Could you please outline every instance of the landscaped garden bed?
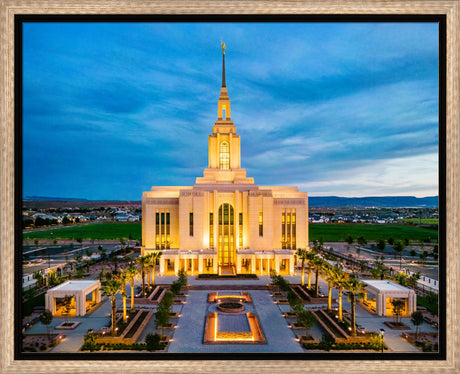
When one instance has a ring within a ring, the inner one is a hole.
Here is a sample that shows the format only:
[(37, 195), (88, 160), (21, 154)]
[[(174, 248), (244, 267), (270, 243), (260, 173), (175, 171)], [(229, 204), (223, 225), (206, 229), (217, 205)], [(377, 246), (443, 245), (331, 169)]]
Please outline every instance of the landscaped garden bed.
[(303, 344), (319, 344), (319, 340), (314, 337), (310, 335), (304, 335), (299, 334), (297, 337), (300, 343)]
[(56, 330), (72, 330), (76, 328), (76, 327), (80, 325), (80, 322), (64, 322), (55, 327)]
[(283, 299), (279, 299), (275, 300), (276, 303), (280, 305), (288, 305), (289, 303), (287, 299), (281, 298)]
[(402, 332), (401, 336), (412, 344), (420, 348), (424, 352), (429, 352), (438, 351), (439, 347), (438, 338), (438, 332), (419, 332), (416, 340), (416, 334), (411, 332), (411, 333)]
[(22, 345), (22, 352), (44, 352), (48, 351), (61, 341), (65, 337), (64, 333), (57, 334), (53, 333), (54, 334), (24, 334)]
[(132, 338), (142, 323), (150, 312), (146, 311), (142, 311), (140, 315), (124, 337), (127, 338)]
[[(349, 350), (368, 350), (377, 351), (381, 350), (381, 346), (376, 345), (371, 343), (338, 343), (326, 344), (322, 342), (317, 343), (302, 343), (303, 347), (308, 350), (324, 350), (328, 351), (333, 350), (333, 351), (338, 350), (336, 351)], [(388, 347), (384, 347), (385, 351)]]
[(410, 327), (401, 322), (398, 322), (386, 321), (383, 323), (391, 329), (396, 330), (410, 330)]

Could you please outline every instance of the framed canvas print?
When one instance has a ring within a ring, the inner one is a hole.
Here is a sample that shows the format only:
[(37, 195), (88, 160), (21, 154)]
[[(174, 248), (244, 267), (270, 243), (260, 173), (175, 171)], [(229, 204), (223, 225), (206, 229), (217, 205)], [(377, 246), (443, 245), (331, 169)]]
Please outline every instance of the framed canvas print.
[(457, 371), (458, 295), (458, 123), (458, 1), (377, 3), (249, 2), (220, 3), (209, 1), (185, 2), (28, 2), (3, 1), (2, 6), (2, 275), (2, 371), (110, 371), (122, 365), (141, 371), (177, 372), (256, 371), (328, 372), (339, 366), (352, 372)]

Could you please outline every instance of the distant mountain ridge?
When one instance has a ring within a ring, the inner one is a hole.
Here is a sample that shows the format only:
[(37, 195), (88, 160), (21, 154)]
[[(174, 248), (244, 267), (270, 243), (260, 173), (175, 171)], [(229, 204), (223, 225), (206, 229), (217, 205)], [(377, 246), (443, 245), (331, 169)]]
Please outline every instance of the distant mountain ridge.
[(84, 201), (89, 201), (88, 199), (80, 198), (65, 198), (55, 197), (35, 196), (25, 196), (23, 199), (23, 201), (71, 201), (75, 202)]
[[(314, 196), (309, 198), (309, 207), (386, 207), (390, 208), (401, 207), (438, 208), (438, 196), (425, 197), (419, 198), (412, 196), (390, 196), (368, 197), (349, 197), (327, 196)], [(22, 200), (25, 202), (50, 201), (61, 202), (74, 202), (91, 203), (102, 202), (106, 203), (117, 202), (118, 204), (123, 203), (123, 200), (92, 200), (81, 198), (66, 198), (54, 197), (32, 196), (27, 196)], [(126, 203), (133, 204), (140, 204), (140, 201), (126, 201)]]
[(309, 206), (312, 207), (386, 207), (390, 208), (403, 207), (430, 208), (434, 208), (438, 207), (438, 196), (425, 197), (419, 198), (412, 196), (396, 196), (362, 197), (348, 197), (326, 196), (320, 196), (316, 197), (309, 197)]

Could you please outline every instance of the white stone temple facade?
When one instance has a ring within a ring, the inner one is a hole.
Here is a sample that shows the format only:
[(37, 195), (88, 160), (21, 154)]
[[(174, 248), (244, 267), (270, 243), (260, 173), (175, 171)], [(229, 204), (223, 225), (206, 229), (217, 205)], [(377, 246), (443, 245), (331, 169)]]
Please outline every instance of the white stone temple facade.
[(153, 187), (142, 195), (142, 255), (161, 250), (160, 265), (160, 275), (176, 274), (181, 269), (185, 269), (189, 275), (205, 274), (270, 274), (271, 269), (282, 275), (290, 275), (294, 274), (295, 250), (299, 248), (308, 248), (308, 198), (306, 192), (300, 192), (297, 187), (265, 187), (254, 184), (254, 179), (246, 176), (246, 170), (241, 167), (241, 139), (231, 118), (231, 104), (226, 85), (225, 70), (225, 50), (224, 48), (222, 82), (217, 110), (218, 115), (208, 142), (209, 165), (204, 171), (203, 177), (197, 177), (194, 186)]

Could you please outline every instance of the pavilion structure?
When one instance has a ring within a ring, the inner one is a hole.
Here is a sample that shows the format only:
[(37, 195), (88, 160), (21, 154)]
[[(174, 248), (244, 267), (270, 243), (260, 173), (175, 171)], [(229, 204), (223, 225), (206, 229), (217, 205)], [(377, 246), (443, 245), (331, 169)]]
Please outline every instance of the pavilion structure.
[[(417, 309), (417, 297), (414, 290), (403, 286), (388, 280), (369, 280), (365, 279), (361, 281), (367, 285), (365, 292), (365, 298), (363, 302), (374, 310), (377, 315), (384, 316), (393, 316), (392, 306), (391, 302), (396, 299), (404, 300), (404, 307), (401, 316), (404, 317), (408, 317)], [(375, 296), (371, 299), (369, 299), (369, 292)]]
[(63, 299), (69, 296), (72, 298), (71, 305), (71, 311), (70, 315), (75, 316), (84, 316), (87, 312), (87, 310), (92, 308), (101, 301), (101, 294), (100, 290), (101, 284), (99, 280), (69, 280), (47, 291), (45, 298), (45, 308), (50, 310), (54, 316), (63, 316), (63, 312), (61, 304)]

